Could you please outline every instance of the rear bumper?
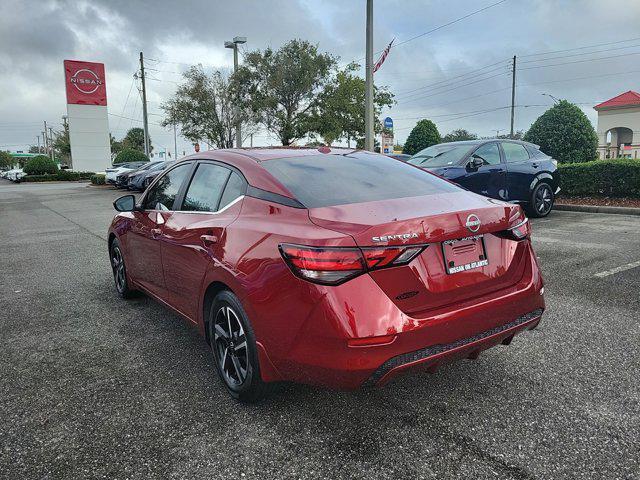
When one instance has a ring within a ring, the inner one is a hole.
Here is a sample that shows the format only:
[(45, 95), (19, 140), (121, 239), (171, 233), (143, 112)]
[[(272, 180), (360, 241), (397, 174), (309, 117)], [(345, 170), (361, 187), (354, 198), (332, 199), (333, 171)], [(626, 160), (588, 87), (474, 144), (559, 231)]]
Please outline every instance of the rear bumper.
[(388, 360), (382, 365), (364, 382), (363, 386), (382, 386), (403, 372), (410, 370), (427, 370), (432, 373), (440, 366), (458, 359), (465, 358), (476, 359), (480, 352), (499, 344), (509, 345), (516, 334), (526, 330), (533, 330), (541, 320), (543, 310), (541, 308), (523, 315), (508, 323), (463, 339), (447, 344), (438, 344), (416, 351), (399, 355)]

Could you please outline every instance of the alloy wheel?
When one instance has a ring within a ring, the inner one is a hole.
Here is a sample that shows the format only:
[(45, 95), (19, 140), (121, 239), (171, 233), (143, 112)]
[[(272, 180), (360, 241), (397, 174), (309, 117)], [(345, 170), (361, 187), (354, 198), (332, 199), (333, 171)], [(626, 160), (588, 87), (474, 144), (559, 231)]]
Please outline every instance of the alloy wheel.
[(552, 194), (550, 188), (546, 184), (542, 184), (537, 190), (535, 194), (535, 208), (537, 213), (542, 216), (546, 215), (550, 211), (553, 203)]
[(214, 347), (219, 366), (224, 378), (228, 385), (236, 387), (242, 385), (247, 376), (248, 362), (248, 358), (247, 339), (241, 322), (238, 315), (232, 308), (227, 305), (222, 305), (216, 313), (214, 323)]
[(123, 292), (126, 288), (126, 279), (125, 266), (124, 262), (120, 248), (117, 246), (113, 248), (111, 262), (112, 260), (112, 266), (117, 289), (119, 292)]

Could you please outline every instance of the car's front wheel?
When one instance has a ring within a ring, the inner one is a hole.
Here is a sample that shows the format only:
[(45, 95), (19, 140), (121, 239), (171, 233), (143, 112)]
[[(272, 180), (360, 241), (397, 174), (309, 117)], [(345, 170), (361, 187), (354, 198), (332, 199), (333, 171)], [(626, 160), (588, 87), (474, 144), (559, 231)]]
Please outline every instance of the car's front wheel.
[(130, 288), (127, 277), (125, 261), (120, 244), (118, 239), (114, 239), (111, 245), (110, 252), (110, 262), (112, 267), (116, 289), (118, 294), (123, 298), (130, 298), (138, 292)]
[(210, 310), (208, 322), (209, 338), (215, 361), (217, 372), (230, 394), (236, 399), (243, 402), (251, 402), (259, 400), (265, 393), (266, 386), (260, 375), (255, 336), (248, 318), (238, 298), (229, 291), (222, 291), (215, 297)]
[(529, 216), (534, 217), (545, 217), (550, 213), (553, 207), (555, 199), (554, 192), (549, 184), (542, 182), (536, 186), (532, 192), (528, 210)]

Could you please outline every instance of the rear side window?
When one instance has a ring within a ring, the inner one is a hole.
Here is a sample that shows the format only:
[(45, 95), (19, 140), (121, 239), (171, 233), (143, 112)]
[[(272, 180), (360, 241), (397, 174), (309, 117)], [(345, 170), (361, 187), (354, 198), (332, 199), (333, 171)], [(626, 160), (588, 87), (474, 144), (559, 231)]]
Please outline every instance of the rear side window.
[(217, 165), (204, 163), (199, 165), (187, 190), (184, 199), (181, 210), (184, 211), (194, 211), (215, 212), (224, 187), (230, 174), (230, 170)]
[(307, 208), (311, 208), (435, 194), (460, 191), (459, 188), (423, 170), (385, 156), (359, 152), (347, 155), (319, 155), (276, 159), (264, 161), (261, 165), (293, 193), (297, 200)]
[(529, 159), (529, 155), (527, 151), (523, 145), (512, 143), (502, 143), (503, 150), (505, 154), (505, 159), (507, 163), (514, 163), (528, 161)]
[(244, 179), (239, 175), (235, 172), (232, 172), (230, 176), (219, 204), (219, 211), (231, 203), (239, 197), (245, 194), (246, 189), (246, 185)]

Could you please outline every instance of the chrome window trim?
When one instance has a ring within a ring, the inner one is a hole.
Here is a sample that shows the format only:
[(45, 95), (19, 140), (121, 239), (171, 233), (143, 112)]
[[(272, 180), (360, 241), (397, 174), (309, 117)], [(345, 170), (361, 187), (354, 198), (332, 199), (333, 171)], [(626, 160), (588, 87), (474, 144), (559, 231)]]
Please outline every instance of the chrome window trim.
[(246, 195), (243, 194), (239, 196), (231, 202), (221, 209), (214, 212), (208, 211), (178, 210), (172, 211), (176, 213), (187, 214), (204, 214), (215, 215), (219, 214), (223, 212), (244, 198)]

